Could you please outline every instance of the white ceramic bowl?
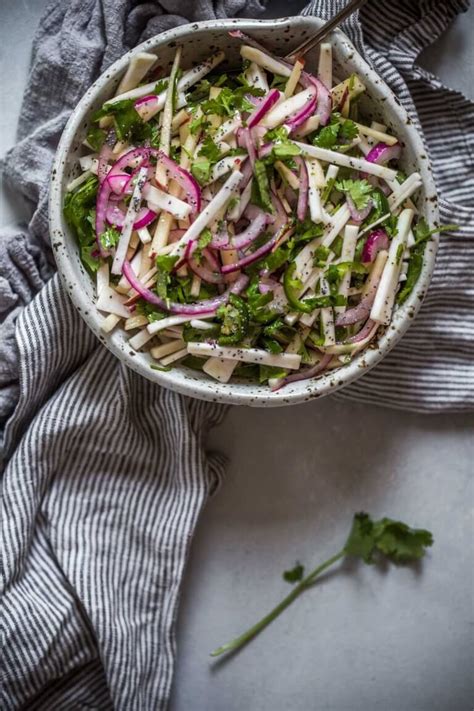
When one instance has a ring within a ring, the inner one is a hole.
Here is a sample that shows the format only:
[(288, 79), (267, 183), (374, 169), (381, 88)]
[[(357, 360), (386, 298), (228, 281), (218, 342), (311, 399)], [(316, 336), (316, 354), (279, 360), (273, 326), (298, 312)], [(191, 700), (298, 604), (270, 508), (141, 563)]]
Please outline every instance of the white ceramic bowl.
[[(212, 380), (205, 374), (178, 366), (167, 373), (150, 369), (150, 355), (133, 351), (128, 344), (125, 332), (120, 327), (108, 335), (101, 331), (102, 316), (95, 308), (95, 285), (82, 266), (75, 238), (64, 221), (62, 209), (66, 184), (79, 173), (77, 159), (82, 153), (82, 142), (87, 132), (89, 114), (111, 96), (134, 53), (145, 50), (156, 53), (163, 67), (171, 64), (177, 43), (183, 46), (183, 66), (187, 67), (203, 59), (218, 48), (226, 51), (228, 66), (238, 66), (240, 42), (228, 36), (228, 30), (238, 28), (250, 34), (277, 54), (284, 55), (319, 27), (322, 21), (313, 17), (298, 16), (279, 20), (234, 20), (203, 22), (181, 26), (146, 41), (114, 63), (92, 86), (82, 98), (67, 124), (59, 144), (52, 175), (50, 195), (50, 224), (53, 249), (61, 279), (79, 313), (103, 344), (130, 368), (152, 381), (186, 395), (207, 400), (264, 407), (295, 404), (331, 393), (358, 378), (379, 362), (403, 335), (419, 308), (430, 281), (436, 256), (437, 240), (430, 241), (426, 249), (424, 265), (419, 281), (407, 302), (395, 312), (392, 323), (370, 348), (356, 356), (351, 363), (316, 379), (294, 383), (272, 394), (268, 387), (243, 381), (225, 384)], [(387, 86), (360, 56), (346, 36), (338, 30), (332, 37), (337, 75), (347, 76), (356, 71), (368, 87), (367, 95), (362, 101), (362, 111), (367, 119), (376, 119), (392, 128), (404, 145), (402, 168), (409, 172), (417, 171), (421, 174), (424, 186), (418, 199), (419, 209), (430, 225), (438, 221), (436, 192), (428, 159), (421, 139), (402, 106)], [(314, 71), (311, 62), (313, 52), (307, 56), (309, 69)]]

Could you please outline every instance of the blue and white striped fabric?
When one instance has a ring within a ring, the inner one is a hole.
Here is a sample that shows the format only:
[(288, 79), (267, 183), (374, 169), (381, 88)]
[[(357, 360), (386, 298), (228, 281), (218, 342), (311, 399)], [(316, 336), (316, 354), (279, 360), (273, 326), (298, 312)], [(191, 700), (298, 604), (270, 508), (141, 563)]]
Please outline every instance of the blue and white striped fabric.
[[(6, 421), (2, 491), (2, 543), (3, 709), (68, 711), (82, 708), (156, 711), (167, 707), (175, 652), (174, 624), (182, 574), (193, 529), (203, 505), (223, 477), (223, 459), (204, 451), (205, 432), (224, 415), (223, 407), (187, 399), (146, 382), (119, 364), (91, 335), (54, 276), (25, 308), (51, 272), (47, 262), (46, 181), (55, 144), (74, 104), (99, 71), (136, 42), (186, 19), (163, 11), (180, 3), (91, 0), (54, 1), (46, 12), (36, 37), (30, 83), (26, 94), (18, 143), (8, 160), (9, 180), (36, 206), (28, 234), (10, 232), (0, 235), (0, 312), (5, 317), (0, 340), (0, 418)], [(418, 319), (393, 354), (368, 375), (337, 396), (430, 412), (474, 408), (472, 276), (468, 262), (474, 236), (474, 211), (472, 157), (473, 115), (471, 104), (416, 67), (415, 58), (467, 4), (464, 0), (401, 0), (397, 3), (377, 0), (346, 28), (356, 43), (422, 125), (435, 167), (444, 220), (462, 225), (458, 234), (444, 237), (433, 285)], [(193, 2), (187, 20), (257, 13), (258, 1), (232, 0), (215, 3)], [(312, 3), (306, 11), (324, 16), (334, 11), (337, 1)]]

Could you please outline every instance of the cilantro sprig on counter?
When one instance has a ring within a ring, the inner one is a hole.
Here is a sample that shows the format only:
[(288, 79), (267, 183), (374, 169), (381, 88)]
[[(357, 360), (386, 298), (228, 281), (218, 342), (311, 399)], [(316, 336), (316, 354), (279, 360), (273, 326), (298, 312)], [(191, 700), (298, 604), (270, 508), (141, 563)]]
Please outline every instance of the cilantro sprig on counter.
[(239, 649), (256, 636), (285, 610), (296, 598), (313, 585), (321, 574), (347, 556), (358, 558), (369, 565), (383, 559), (396, 564), (406, 564), (422, 559), (427, 550), (433, 543), (433, 535), (425, 529), (415, 529), (400, 521), (384, 518), (374, 521), (367, 513), (358, 513), (354, 517), (349, 535), (342, 549), (305, 576), (303, 566), (299, 563), (291, 570), (283, 574), (285, 581), (295, 584), (292, 591), (270, 612), (258, 622), (237, 638), (219, 647), (211, 653), (213, 657)]

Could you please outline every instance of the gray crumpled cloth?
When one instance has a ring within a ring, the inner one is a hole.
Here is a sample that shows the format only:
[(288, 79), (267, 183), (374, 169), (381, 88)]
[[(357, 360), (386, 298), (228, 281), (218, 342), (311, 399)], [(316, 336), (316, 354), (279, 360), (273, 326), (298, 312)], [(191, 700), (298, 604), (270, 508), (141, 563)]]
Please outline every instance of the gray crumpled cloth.
[[(130, 372), (96, 341), (72, 306), (55, 275), (49, 247), (47, 217), (48, 176), (57, 141), (72, 109), (96, 76), (125, 51), (142, 40), (179, 23), (216, 17), (256, 15), (263, 7), (258, 0), (217, 2), (143, 2), (127, 0), (71, 0), (48, 5), (34, 41), (32, 68), (21, 114), (17, 144), (3, 162), (6, 180), (30, 204), (31, 216), (28, 228), (0, 231), (0, 423), (5, 425), (1, 520), (2, 532), (3, 704), (4, 709), (165, 709), (171, 685), (175, 647), (174, 626), (182, 574), (193, 530), (203, 505), (223, 477), (223, 458), (204, 452), (205, 432), (222, 418), (224, 407), (185, 398), (157, 387)], [(428, 412), (472, 409), (474, 403), (472, 277), (469, 255), (474, 237), (472, 149), (474, 137), (472, 104), (417, 67), (417, 54), (437, 37), (468, 4), (465, 0), (401, 0), (397, 3), (381, 0), (371, 3), (345, 27), (361, 51), (397, 93), (424, 133), (434, 164), (443, 220), (460, 224), (459, 231), (444, 238), (432, 288), (414, 326), (386, 361), (338, 396)], [(327, 17), (341, 2), (312, 2), (305, 11)]]

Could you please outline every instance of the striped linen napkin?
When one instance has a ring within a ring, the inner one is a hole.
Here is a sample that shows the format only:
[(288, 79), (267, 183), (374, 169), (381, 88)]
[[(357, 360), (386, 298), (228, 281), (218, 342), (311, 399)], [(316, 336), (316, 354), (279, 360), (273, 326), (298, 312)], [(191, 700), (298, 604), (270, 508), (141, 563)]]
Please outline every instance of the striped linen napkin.
[[(53, 1), (46, 10), (35, 38), (30, 79), (23, 104), (17, 145), (4, 161), (7, 180), (30, 202), (34, 211), (27, 230), (4, 230), (0, 235), (0, 421), (6, 423), (3, 446), (2, 529), (3, 709), (165, 709), (169, 697), (175, 651), (174, 627), (181, 580), (191, 536), (201, 509), (222, 478), (225, 466), (220, 456), (204, 452), (205, 432), (223, 417), (224, 407), (191, 400), (148, 383), (126, 369), (96, 341), (72, 306), (52, 270), (46, 215), (48, 174), (57, 140), (74, 105), (99, 72), (136, 43), (176, 24), (215, 17), (256, 15), (262, 7), (258, 0), (138, 2), (134, 0), (72, 0), (60, 3)], [(401, 343), (379, 367), (337, 396), (427, 412), (469, 410), (474, 406), (472, 277), (467, 260), (474, 236), (474, 211), (472, 158), (473, 106), (459, 94), (449, 90), (414, 64), (417, 56), (468, 4), (463, 0), (401, 0), (397, 3), (377, 0), (345, 27), (358, 47), (396, 92), (423, 130), (434, 162), (444, 221), (461, 225), (458, 233), (444, 237), (433, 283), (418, 319)], [(304, 11), (324, 17), (334, 12), (338, 2), (314, 2)]]

